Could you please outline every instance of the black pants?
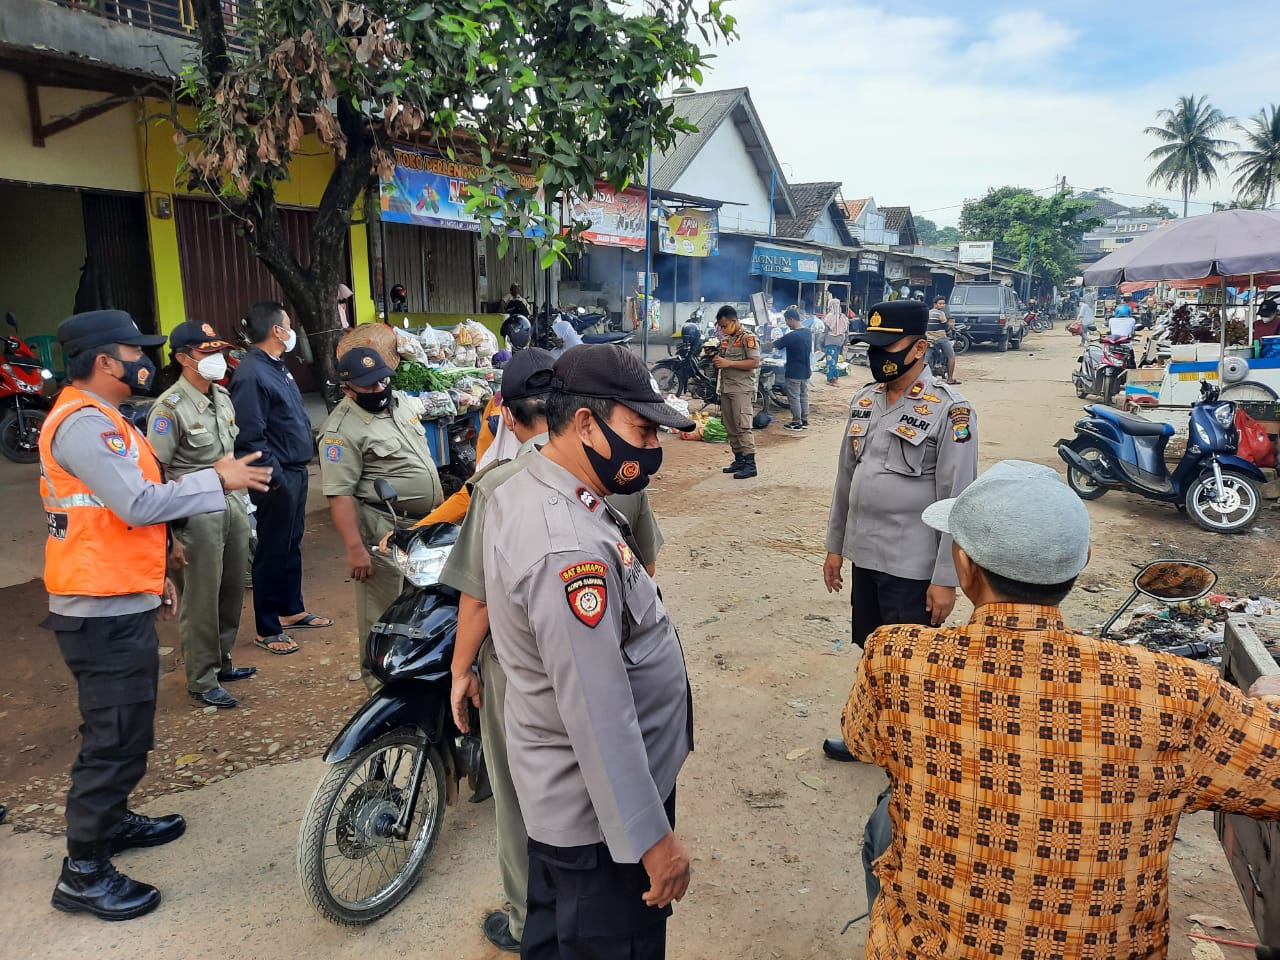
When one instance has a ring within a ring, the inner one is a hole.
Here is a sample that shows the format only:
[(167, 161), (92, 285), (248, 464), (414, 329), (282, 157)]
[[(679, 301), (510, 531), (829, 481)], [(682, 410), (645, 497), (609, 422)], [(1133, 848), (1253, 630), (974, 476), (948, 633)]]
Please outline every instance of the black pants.
[(159, 667), (156, 609), (123, 616), (82, 618), (50, 614), (41, 626), (54, 631), (62, 654), (78, 685), (81, 749), (71, 769), (71, 784), (66, 805), (68, 856), (81, 859), (104, 854), (108, 836), (126, 814), (128, 798), (146, 771), (147, 752), (152, 748)]
[(852, 641), (861, 648), (870, 634), (881, 626), (896, 624), (930, 624), (931, 618), (926, 609), (926, 597), (930, 581), (905, 579), (877, 571), (862, 569), (855, 566), (852, 571), (851, 601), (852, 605)]
[(302, 567), (301, 544), (304, 532), (308, 482), (306, 466), (287, 466), (273, 474), (273, 490), (253, 494), (258, 542), (252, 569), (255, 621), (258, 637), (273, 637), (283, 632), (279, 617), (293, 616), (306, 611), (302, 594)]
[[(571, 847), (556, 847), (529, 839), (529, 873), (526, 920), (521, 943), (521, 960), (665, 960), (666, 922), (672, 911), (670, 906), (661, 909), (647, 906), (642, 898), (651, 884), (643, 864), (619, 864), (613, 861), (605, 843)], [(675, 791), (665, 803), (668, 820), (675, 825)]]

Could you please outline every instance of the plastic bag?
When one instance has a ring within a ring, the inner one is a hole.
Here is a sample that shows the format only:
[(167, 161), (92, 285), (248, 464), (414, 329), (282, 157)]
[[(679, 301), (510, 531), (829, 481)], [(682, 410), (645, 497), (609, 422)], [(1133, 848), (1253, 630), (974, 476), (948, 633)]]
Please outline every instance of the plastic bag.
[(427, 357), (433, 361), (441, 361), (452, 357), (456, 348), (456, 342), (450, 333), (427, 326), (420, 335), (420, 339)]
[(1260, 423), (1251, 417), (1243, 409), (1237, 409), (1235, 423), (1240, 436), (1236, 454), (1260, 467), (1275, 468), (1277, 463), (1275, 446)]
[(421, 394), (419, 398), (423, 406), (423, 418), (428, 419), (433, 419), (456, 416), (458, 411), (449, 393), (444, 391), (434, 391)]
[(499, 348), (497, 337), (486, 327), (474, 320), (468, 319), (464, 325), (468, 332), (470, 344), (476, 348), (476, 356), (478, 360), (491, 358)]
[(1082, 325), (1080, 320), (1074, 320), (1066, 329), (1069, 334), (1075, 336), (1081, 335), (1082, 331)]
[(418, 337), (404, 330), (396, 329), (396, 343), (397, 353), (403, 358), (423, 363), (428, 363), (428, 357), (421, 341)]

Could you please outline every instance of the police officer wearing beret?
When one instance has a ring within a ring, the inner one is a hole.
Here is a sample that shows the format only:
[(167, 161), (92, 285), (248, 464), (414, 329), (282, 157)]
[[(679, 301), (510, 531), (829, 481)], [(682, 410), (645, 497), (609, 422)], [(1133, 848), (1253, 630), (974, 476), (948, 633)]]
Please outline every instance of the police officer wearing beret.
[(68, 854), (52, 898), (54, 908), (119, 921), (141, 916), (159, 905), (159, 890), (118, 873), (110, 858), (125, 849), (161, 845), (180, 837), (186, 828), (182, 816), (146, 817), (128, 811), (128, 797), (146, 771), (147, 752), (152, 748), (159, 667), (155, 624), (159, 610), (172, 615), (178, 596), (166, 573), (167, 521), (226, 510), (228, 490), (266, 489), (271, 470), (250, 465), (257, 453), (237, 460), (229, 453), (206, 467), (163, 482), (159, 460), (148, 442), (116, 408), (133, 394), (150, 392), (156, 371), (140, 348), (159, 346), (165, 338), (142, 334), (125, 311), (105, 310), (78, 314), (62, 322), (57, 335), (68, 362), (69, 384), (61, 391), (40, 433), (41, 493), (48, 522), (44, 575), (51, 613), (41, 625), (54, 632), (63, 657), (77, 683), (81, 718), (79, 754), (72, 768), (66, 810)]
[(362, 677), (371, 694), (380, 686), (371, 673), (366, 641), (370, 629), (403, 588), (402, 574), (385, 553), (372, 554), (369, 548), (394, 528), (392, 518), (375, 493), (375, 481), (386, 478), (396, 489), (399, 504), (410, 517), (422, 518), (442, 501), (442, 489), (421, 422), (420, 411), (407, 398), (394, 395), (390, 382), (393, 372), (376, 349), (357, 346), (347, 351), (338, 362), (337, 375), (344, 397), (323, 424), (320, 443), (320, 479), (337, 529), (347, 548), (347, 561), (356, 591), (356, 613)]
[(497, 655), (506, 676), (505, 719), (510, 770), (529, 837), (528, 911), (520, 953), (527, 960), (663, 957), (670, 903), (683, 897), (689, 882), (689, 859), (674, 831), (676, 777), (693, 745), (691, 695), (679, 640), (627, 522), (603, 500), (608, 493), (638, 493), (662, 464), (658, 425), (687, 431), (690, 421), (665, 403), (646, 367), (633, 353), (606, 345), (581, 345), (568, 351), (555, 363), (553, 389), (546, 399), (550, 441), (490, 496), (482, 536), (487, 609)]
[[(495, 489), (527, 467), (538, 449), (548, 443), (546, 404), (553, 387), (553, 356), (542, 349), (531, 347), (517, 353), (503, 369), (501, 414), (506, 426), (522, 444), (515, 459), (492, 464), (469, 481), (470, 501), (466, 517), (440, 576), (440, 582), (460, 591), (457, 637), (452, 660), (452, 705), (457, 726), (466, 733), (470, 725), (468, 701), (480, 707), (484, 758), (495, 803), (497, 854), (507, 908), (487, 915), (483, 931), (494, 945), (509, 952), (519, 951), (525, 925), (529, 867), (528, 839), (510, 770), (505, 729), (506, 677), (489, 633), (483, 553), (483, 532), (487, 504)], [(604, 499), (631, 527), (639, 560), (651, 576), (663, 538), (650, 508), (647, 489), (627, 494), (608, 494)]]
[[(256, 667), (233, 667), (232, 650), (240, 624), (249, 551), (249, 521), (242, 492), (226, 491), (224, 512), (198, 515), (173, 528), (173, 536), (182, 544), (185, 566), (175, 566), (172, 576), (181, 594), (179, 628), (189, 694), (201, 704), (223, 708), (235, 707), (239, 701), (220, 685), (255, 675)], [(156, 400), (149, 417), (148, 438), (168, 477), (177, 478), (208, 467), (233, 451), (237, 431), (235, 413), (228, 391), (217, 382), (227, 375), (225, 351), (231, 347), (206, 323), (188, 321), (175, 328), (169, 338), (170, 351), (182, 374), (176, 383)]]
[[(843, 558), (851, 560), (852, 641), (861, 648), (871, 631), (885, 624), (941, 625), (954, 606), (958, 581), (952, 557), (950, 537), (927, 526), (920, 517), (924, 509), (936, 501), (954, 497), (977, 477), (976, 421), (971, 406), (954, 387), (934, 377), (926, 364), (928, 311), (922, 302), (904, 299), (876, 304), (869, 312), (866, 331), (854, 337), (869, 344), (868, 358), (874, 381), (855, 393), (841, 444), (838, 471), (829, 515), (823, 576), (828, 591), (837, 592), (843, 587)], [(841, 737), (824, 742), (824, 752), (833, 759), (853, 760)]]

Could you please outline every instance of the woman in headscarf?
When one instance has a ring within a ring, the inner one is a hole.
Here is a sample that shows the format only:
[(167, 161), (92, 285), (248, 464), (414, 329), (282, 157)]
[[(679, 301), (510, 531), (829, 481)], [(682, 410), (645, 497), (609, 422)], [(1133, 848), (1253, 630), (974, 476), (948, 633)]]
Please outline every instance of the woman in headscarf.
[(849, 320), (841, 308), (841, 301), (835, 297), (830, 297), (823, 319), (825, 333), (822, 346), (827, 359), (826, 380), (829, 385), (835, 385), (838, 380), (837, 362), (847, 340), (849, 325)]

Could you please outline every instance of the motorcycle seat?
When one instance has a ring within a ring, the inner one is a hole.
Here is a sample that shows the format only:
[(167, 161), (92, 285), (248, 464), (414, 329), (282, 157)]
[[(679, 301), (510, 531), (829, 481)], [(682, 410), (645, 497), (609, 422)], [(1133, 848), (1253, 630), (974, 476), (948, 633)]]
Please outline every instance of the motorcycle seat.
[(611, 344), (623, 342), (631, 339), (633, 335), (623, 332), (615, 332), (611, 333), (591, 334), (582, 335), (583, 344)]
[(1098, 405), (1090, 405), (1085, 408), (1090, 414), (1113, 422), (1125, 432), (1133, 436), (1171, 436), (1175, 433), (1173, 426), (1167, 423), (1151, 421), (1139, 416), (1124, 413), (1120, 411), (1109, 407)]

